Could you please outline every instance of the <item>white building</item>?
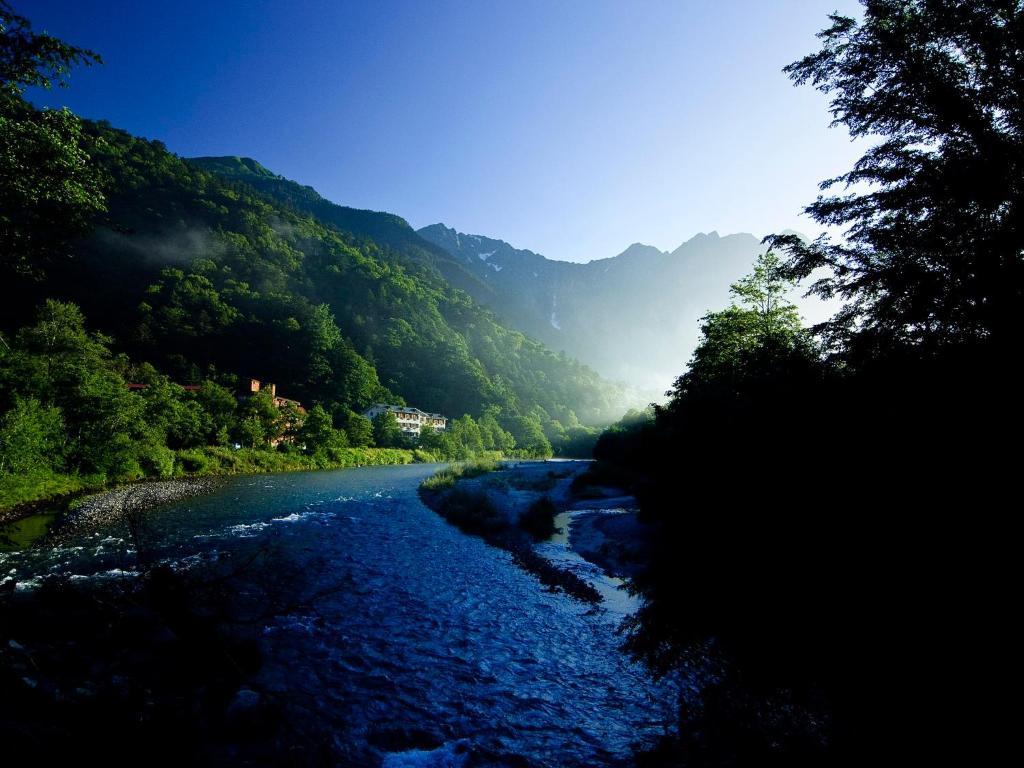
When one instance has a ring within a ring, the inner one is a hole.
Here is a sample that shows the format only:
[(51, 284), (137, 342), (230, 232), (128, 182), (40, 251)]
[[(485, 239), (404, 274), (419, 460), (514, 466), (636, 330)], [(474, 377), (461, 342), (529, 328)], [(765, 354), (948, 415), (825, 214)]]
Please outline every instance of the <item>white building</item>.
[(361, 414), (371, 421), (380, 414), (389, 411), (394, 413), (399, 426), (403, 433), (412, 436), (419, 436), (423, 428), (433, 428), (436, 432), (445, 431), (447, 418), (440, 414), (423, 412), (417, 408), (383, 404), (375, 404)]

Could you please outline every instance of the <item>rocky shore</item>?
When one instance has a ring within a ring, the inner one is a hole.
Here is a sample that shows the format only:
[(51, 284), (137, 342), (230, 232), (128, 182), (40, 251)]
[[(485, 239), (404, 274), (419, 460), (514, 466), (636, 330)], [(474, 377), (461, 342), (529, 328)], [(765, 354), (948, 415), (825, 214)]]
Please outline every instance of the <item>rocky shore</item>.
[[(596, 567), (615, 583), (635, 575), (644, 558), (652, 531), (639, 521), (636, 500), (621, 489), (590, 484), (587, 473), (593, 463), (585, 461), (527, 461), (506, 463), (491, 471), (471, 472), (459, 477), (445, 490), (420, 489), (425, 503), (458, 527), (510, 552), (520, 566), (536, 575), (546, 587), (561, 590), (586, 602), (601, 603), (602, 584), (585, 575), (569, 560), (552, 552), (550, 544), (560, 541), (575, 555)], [(598, 581), (609, 583), (603, 576)]]
[(598, 566), (609, 576), (626, 579), (635, 576), (646, 559), (647, 549), (653, 535), (652, 529), (639, 520), (634, 499), (628, 497), (632, 505), (617, 507), (589, 508), (571, 513), (568, 542), (572, 550), (588, 561)]
[(119, 518), (126, 513), (144, 511), (171, 502), (204, 494), (216, 486), (222, 479), (215, 477), (199, 477), (137, 483), (86, 496), (72, 502), (69, 508), (69, 519), (77, 524), (103, 524)]

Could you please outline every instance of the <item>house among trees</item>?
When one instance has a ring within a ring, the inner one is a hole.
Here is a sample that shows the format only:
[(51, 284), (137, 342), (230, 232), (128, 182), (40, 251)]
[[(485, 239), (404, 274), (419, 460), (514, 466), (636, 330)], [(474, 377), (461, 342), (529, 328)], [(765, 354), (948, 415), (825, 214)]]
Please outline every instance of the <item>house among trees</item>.
[(446, 430), (447, 418), (441, 414), (424, 412), (416, 408), (395, 405), (375, 404), (361, 414), (372, 422), (380, 414), (390, 412), (394, 414), (400, 428), (404, 434), (418, 437), (421, 433), (422, 428), (427, 427), (433, 428), (437, 433)]
[(276, 383), (262, 383), (257, 378), (242, 379), (242, 385), (238, 400), (243, 401), (258, 394), (266, 394), (272, 406), (278, 413), (277, 417), (270, 420), (276, 422), (274, 430), (278, 434), (268, 434), (267, 438), (270, 445), (276, 447), (283, 443), (294, 443), (296, 434), (305, 420), (307, 413), (306, 409), (298, 401), (278, 396), (276, 390)]
[(243, 387), (243, 397), (248, 397), (256, 394), (260, 392), (266, 392), (270, 397), (275, 407), (281, 409), (287, 406), (292, 406), (300, 413), (304, 415), (306, 411), (299, 401), (281, 397), (276, 394), (276, 384), (272, 383), (267, 383), (261, 384), (259, 379), (249, 378), (245, 387)]

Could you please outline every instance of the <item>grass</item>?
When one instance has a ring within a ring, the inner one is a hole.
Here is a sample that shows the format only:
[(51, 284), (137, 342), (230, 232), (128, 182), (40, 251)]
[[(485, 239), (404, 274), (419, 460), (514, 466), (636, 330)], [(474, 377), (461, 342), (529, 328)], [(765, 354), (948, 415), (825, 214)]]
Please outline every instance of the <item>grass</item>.
[(445, 518), (464, 532), (489, 539), (501, 533), (507, 524), (485, 493), (461, 488), (454, 488), (447, 493), (440, 511)]
[(103, 487), (103, 477), (58, 474), (48, 471), (40, 471), (22, 475), (0, 474), (0, 512), (29, 505), (39, 501), (67, 496), (86, 490)]
[(473, 478), (499, 469), (500, 465), (494, 458), (483, 458), (474, 461), (454, 464), (441, 470), (421, 483), (421, 489), (428, 491), (441, 491), (451, 489), (459, 479)]
[(402, 449), (378, 448), (345, 448), (332, 451), (330, 455), (309, 456), (301, 453), (282, 452), (243, 448), (238, 450), (220, 446), (178, 451), (176, 459), (175, 476), (223, 475), (342, 468), (348, 467), (405, 464), (420, 460), (430, 460), (425, 453)]
[[(420, 484), (420, 492), (424, 503), (465, 533), (481, 537), (490, 544), (508, 551), (519, 566), (536, 576), (545, 587), (552, 590), (561, 590), (572, 597), (591, 604), (599, 604), (602, 598), (595, 588), (569, 569), (554, 564), (533, 551), (533, 542), (545, 540), (555, 533), (554, 518), (558, 508), (546, 496), (536, 500), (515, 525), (497, 509), (485, 490), (459, 487), (458, 480), (479, 476), (500, 466), (492, 459), (465, 464), (457, 464), (443, 469)], [(544, 484), (552, 483), (560, 476), (550, 472), (551, 477), (544, 478)], [(484, 484), (493, 487), (495, 482)]]
[(0, 524), (0, 551), (9, 550), (19, 550), (25, 548), (47, 533), (51, 525), (58, 516), (54, 513), (32, 515), (10, 523)]

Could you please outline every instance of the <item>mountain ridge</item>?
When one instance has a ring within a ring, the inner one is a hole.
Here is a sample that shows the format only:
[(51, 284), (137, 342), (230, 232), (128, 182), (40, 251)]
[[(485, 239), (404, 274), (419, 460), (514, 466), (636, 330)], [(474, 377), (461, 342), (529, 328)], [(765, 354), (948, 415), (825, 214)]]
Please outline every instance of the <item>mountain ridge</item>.
[(490, 288), (474, 296), (513, 326), (582, 361), (612, 380), (626, 381), (649, 391), (663, 391), (687, 362), (699, 338), (700, 318), (709, 310), (729, 303), (729, 286), (749, 271), (757, 255), (763, 251), (760, 239), (749, 233), (735, 233), (722, 236), (716, 231), (698, 233), (669, 252), (637, 241), (616, 255), (583, 262), (559, 261), (487, 236), (466, 234), (440, 223), (417, 229), (418, 235), (444, 249), (462, 266)]

